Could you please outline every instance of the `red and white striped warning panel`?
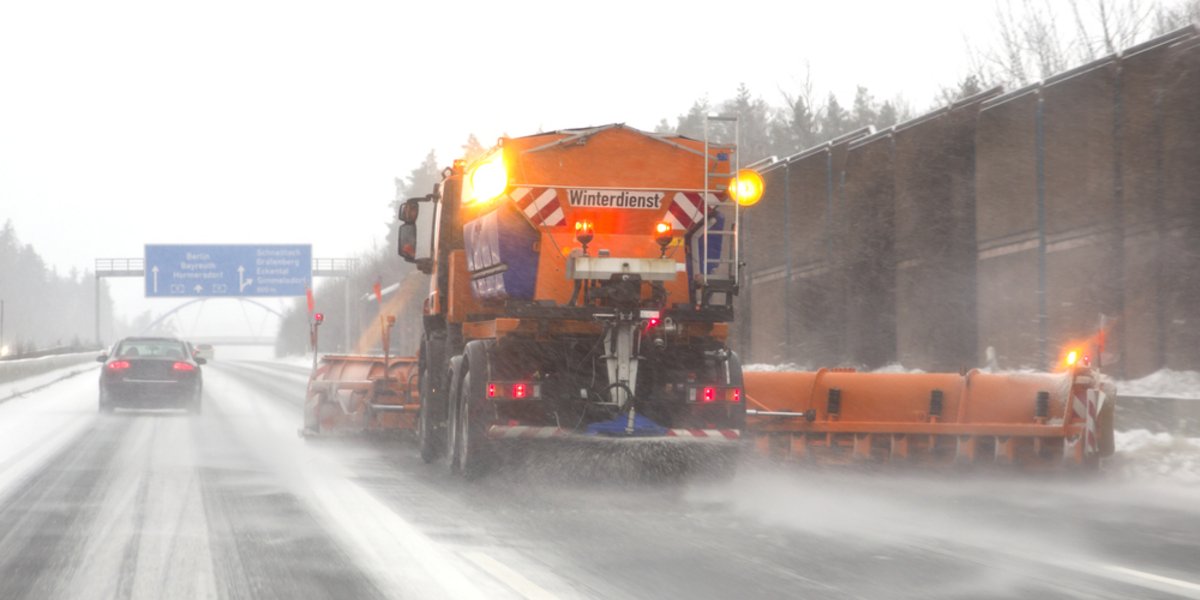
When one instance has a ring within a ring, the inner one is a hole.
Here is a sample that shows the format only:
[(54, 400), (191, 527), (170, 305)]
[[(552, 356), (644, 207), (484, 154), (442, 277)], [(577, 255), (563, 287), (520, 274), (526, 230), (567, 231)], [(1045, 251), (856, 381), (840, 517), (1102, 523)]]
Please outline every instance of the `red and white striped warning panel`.
[(690, 229), (694, 225), (700, 222), (705, 210), (705, 205), (714, 207), (725, 200), (725, 194), (692, 192), (679, 192), (674, 195), (666, 215), (666, 221), (672, 225), (673, 229), (684, 230)]
[[(487, 432), (488, 438), (501, 439), (539, 439), (571, 436), (580, 437), (602, 437), (600, 436), (586, 436), (582, 434), (575, 434), (568, 430), (559, 427), (545, 426), (495, 425), (490, 427)], [(741, 436), (740, 431), (731, 429), (679, 429), (667, 429), (665, 437), (706, 439), (715, 440), (738, 440)]]
[(669, 429), (667, 435), (671, 437), (681, 437), (704, 438), (723, 439), (736, 440), (740, 438), (740, 431), (731, 429)]
[(556, 190), (552, 188), (542, 188), (516, 187), (508, 194), (516, 205), (535, 226), (541, 226), (552, 227), (565, 224), (565, 215)]

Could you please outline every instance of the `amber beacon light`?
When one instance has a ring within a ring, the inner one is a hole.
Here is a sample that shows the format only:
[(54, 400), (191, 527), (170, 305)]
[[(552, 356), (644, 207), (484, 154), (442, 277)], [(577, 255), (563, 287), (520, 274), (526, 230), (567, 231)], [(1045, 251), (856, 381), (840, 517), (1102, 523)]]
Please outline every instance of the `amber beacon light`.
[(728, 191), (731, 197), (741, 206), (752, 206), (760, 200), (763, 193), (764, 185), (762, 177), (755, 171), (748, 169), (738, 170), (736, 177), (730, 182)]

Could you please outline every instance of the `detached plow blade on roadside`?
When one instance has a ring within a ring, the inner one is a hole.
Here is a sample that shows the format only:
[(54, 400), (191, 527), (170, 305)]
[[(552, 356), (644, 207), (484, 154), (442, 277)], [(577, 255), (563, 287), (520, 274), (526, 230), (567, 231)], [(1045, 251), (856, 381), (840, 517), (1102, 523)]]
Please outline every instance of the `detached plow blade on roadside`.
[(814, 372), (746, 372), (748, 434), (759, 453), (777, 459), (842, 463), (880, 462), (922, 465), (992, 464), (1034, 469), (1094, 469), (1114, 451), (1113, 418), (1116, 390), (1091, 367), (1075, 367), (1063, 373), (993, 374), (973, 370), (965, 374), (909, 374), (859, 373), (850, 370), (824, 369)]
[(412, 357), (390, 357), (363, 355), (325, 355), (310, 376), (304, 408), (304, 427), (299, 433), (304, 436), (374, 432), (414, 431), (420, 403), (419, 396), (417, 359)]

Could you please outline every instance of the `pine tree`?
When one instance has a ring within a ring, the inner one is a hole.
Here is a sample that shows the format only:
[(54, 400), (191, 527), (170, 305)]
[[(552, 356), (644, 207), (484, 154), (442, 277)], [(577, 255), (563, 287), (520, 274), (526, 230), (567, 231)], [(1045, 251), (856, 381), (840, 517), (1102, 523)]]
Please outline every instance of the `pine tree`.
[(864, 127), (876, 125), (878, 118), (875, 101), (865, 86), (857, 86), (850, 119), (851, 123), (848, 129), (852, 130)]
[(822, 114), (820, 122), (820, 138), (824, 141), (830, 140), (839, 136), (849, 131), (849, 116), (841, 106), (834, 94), (830, 93)]
[(474, 134), (473, 133), (468, 136), (467, 142), (462, 147), (463, 152), (462, 156), (468, 163), (483, 155), (487, 149), (483, 147)]

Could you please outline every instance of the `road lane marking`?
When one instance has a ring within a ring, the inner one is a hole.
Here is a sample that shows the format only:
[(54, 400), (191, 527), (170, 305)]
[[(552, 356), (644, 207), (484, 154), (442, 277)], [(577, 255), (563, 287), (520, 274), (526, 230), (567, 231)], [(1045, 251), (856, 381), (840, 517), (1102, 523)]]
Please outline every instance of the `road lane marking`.
[(558, 600), (557, 596), (546, 590), (497, 560), (486, 554), (476, 551), (462, 552), (464, 557), (509, 587), (528, 600)]
[(1200, 584), (1172, 578), (1147, 572), (1116, 565), (1102, 565), (1104, 569), (1154, 582), (1172, 586), (1200, 594)]

